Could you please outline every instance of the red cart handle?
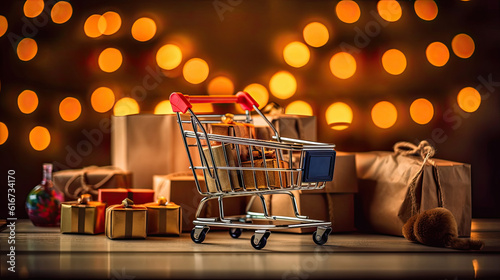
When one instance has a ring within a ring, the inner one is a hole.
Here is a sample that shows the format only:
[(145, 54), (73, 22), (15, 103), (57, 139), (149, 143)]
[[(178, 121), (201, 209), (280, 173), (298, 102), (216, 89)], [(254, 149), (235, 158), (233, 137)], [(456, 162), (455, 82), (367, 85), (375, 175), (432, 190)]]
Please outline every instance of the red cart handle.
[(254, 104), (257, 108), (259, 105), (248, 93), (241, 91), (233, 96), (225, 96), (221, 95), (217, 96), (214, 95), (210, 96), (194, 96), (184, 95), (179, 92), (175, 92), (171, 94), (169, 98), (172, 108), (173, 112), (179, 112), (186, 113), (189, 108), (192, 108), (192, 103), (239, 103), (243, 110), (247, 110), (252, 111)]

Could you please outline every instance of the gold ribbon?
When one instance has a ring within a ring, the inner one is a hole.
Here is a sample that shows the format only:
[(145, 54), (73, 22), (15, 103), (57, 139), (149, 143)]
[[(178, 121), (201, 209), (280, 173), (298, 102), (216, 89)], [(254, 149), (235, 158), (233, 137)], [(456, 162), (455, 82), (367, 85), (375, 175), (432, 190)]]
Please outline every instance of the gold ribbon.
[(408, 156), (411, 155), (419, 155), (423, 160), (421, 165), (418, 171), (412, 178), (408, 186), (411, 200), (411, 208), (410, 217), (418, 213), (419, 209), (417, 208), (416, 191), (416, 184), (418, 179), (421, 175), (426, 164), (430, 164), (433, 169), (433, 173), (437, 188), (438, 207), (443, 207), (444, 203), (444, 200), (442, 192), (442, 187), (440, 182), (438, 170), (434, 161), (430, 159), (435, 153), (435, 148), (430, 145), (427, 141), (424, 140), (419, 143), (418, 147), (412, 143), (408, 142), (399, 142), (394, 145), (394, 151), (396, 155)]
[[(121, 169), (113, 166), (106, 166), (102, 167), (94, 166), (90, 166), (84, 168), (80, 170), (80, 173), (74, 174), (66, 183), (64, 187), (64, 192), (67, 196), (75, 199), (79, 197), (81, 194), (85, 194), (89, 193), (93, 195), (98, 195), (98, 189), (108, 182), (116, 173), (111, 172), (104, 178), (99, 182), (93, 185), (88, 184), (87, 176), (89, 171), (106, 169), (110, 171), (117, 170), (121, 171)], [(72, 183), (78, 179), (80, 177), (80, 187), (76, 188), (71, 194), (70, 189), (69, 189)]]

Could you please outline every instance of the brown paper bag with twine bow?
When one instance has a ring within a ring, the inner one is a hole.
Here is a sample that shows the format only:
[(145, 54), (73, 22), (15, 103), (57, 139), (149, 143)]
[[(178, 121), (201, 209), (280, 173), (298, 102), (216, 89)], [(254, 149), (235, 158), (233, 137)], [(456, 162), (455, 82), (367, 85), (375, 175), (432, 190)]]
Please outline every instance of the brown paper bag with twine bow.
[(407, 142), (397, 142), (394, 147), (394, 153), (388, 152), (356, 153), (356, 163), (359, 187), (357, 198), (357, 204), (356, 225), (358, 229), (386, 234), (402, 236), (402, 226), (413, 215), (425, 210), (437, 207), (443, 207), (449, 209), (456, 218), (458, 226), (458, 232), (460, 236), (470, 236), (471, 228), (471, 180), (470, 165), (467, 164), (432, 158), (436, 150), (426, 141), (421, 141), (418, 146)]

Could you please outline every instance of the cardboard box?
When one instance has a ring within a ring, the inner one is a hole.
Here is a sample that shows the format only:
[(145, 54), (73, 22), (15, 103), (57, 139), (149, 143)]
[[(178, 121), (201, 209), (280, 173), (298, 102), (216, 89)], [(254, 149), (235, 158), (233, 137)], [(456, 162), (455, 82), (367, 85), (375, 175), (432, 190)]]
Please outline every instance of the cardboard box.
[(333, 181), (327, 182), (325, 188), (318, 190), (309, 190), (304, 193), (358, 193), (358, 183), (356, 169), (356, 157), (354, 153), (338, 152), (337, 150), (334, 170)]
[(107, 237), (111, 239), (145, 239), (147, 235), (147, 208), (139, 205), (132, 205), (121, 204), (109, 206), (106, 210), (105, 232)]
[(147, 207), (148, 213), (148, 218), (147, 235), (175, 235), (180, 236), (182, 229), (182, 214), (181, 207), (173, 202), (165, 203), (159, 202), (143, 204)]
[(100, 202), (94, 201), (85, 202), (85, 204), (75, 201), (70, 202), (61, 203), (61, 224), (60, 228), (62, 233), (94, 234), (104, 233), (105, 225), (105, 213), (106, 205)]

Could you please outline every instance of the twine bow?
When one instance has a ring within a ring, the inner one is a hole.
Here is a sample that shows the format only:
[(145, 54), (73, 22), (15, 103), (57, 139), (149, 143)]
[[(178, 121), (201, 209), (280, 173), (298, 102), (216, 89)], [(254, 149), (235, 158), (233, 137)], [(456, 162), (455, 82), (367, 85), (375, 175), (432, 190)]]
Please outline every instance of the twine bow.
[(436, 152), (435, 148), (430, 145), (428, 141), (424, 140), (419, 143), (418, 146), (412, 143), (408, 142), (399, 142), (394, 145), (394, 151), (396, 155), (408, 156), (413, 155), (419, 155), (423, 160), (421, 165), (418, 171), (412, 178), (408, 186), (410, 196), (411, 200), (411, 210), (410, 217), (418, 213), (416, 194), (416, 185), (418, 179), (421, 175), (426, 164), (430, 164), (433, 168), (433, 174), (435, 178), (437, 188), (438, 202), (438, 207), (443, 207), (444, 203), (441, 184), (439, 178), (439, 173), (434, 161), (430, 159)]
[[(72, 176), (66, 183), (64, 187), (64, 193), (68, 196), (76, 199), (83, 194), (91, 194), (95, 196), (98, 194), (98, 189), (108, 182), (115, 174), (114, 172), (110, 172), (102, 180), (95, 184), (89, 184), (87, 177), (89, 171), (101, 169), (116, 170), (120, 169), (112, 166), (101, 167), (93, 166), (89, 166), (81, 169), (81, 173), (78, 173)], [(78, 179), (80, 177), (80, 186), (72, 192), (70, 191), (70, 187), (72, 183)]]

